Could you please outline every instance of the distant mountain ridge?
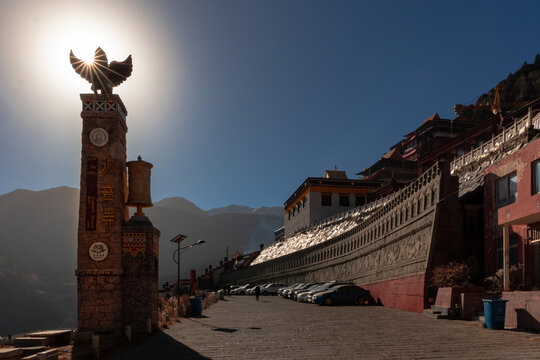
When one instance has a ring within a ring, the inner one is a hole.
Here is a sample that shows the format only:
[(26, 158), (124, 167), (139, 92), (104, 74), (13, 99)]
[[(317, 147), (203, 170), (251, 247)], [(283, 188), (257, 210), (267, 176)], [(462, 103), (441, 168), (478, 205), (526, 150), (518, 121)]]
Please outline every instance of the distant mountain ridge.
[[(0, 196), (0, 336), (41, 329), (76, 326), (76, 279), (74, 272), (76, 266), (77, 234), (79, 207), (79, 189), (66, 187), (60, 187), (39, 191), (34, 191), (19, 189)], [(209, 265), (217, 266), (227, 253), (232, 254), (236, 251), (248, 252), (257, 249), (261, 243), (268, 245), (274, 242), (273, 231), (283, 225), (283, 216), (271, 215), (280, 211), (280, 207), (255, 209), (235, 205), (204, 211), (188, 200), (179, 197), (164, 199), (155, 203), (154, 207), (143, 209), (154, 225), (161, 231), (159, 268), (161, 281), (172, 281), (176, 276), (176, 265), (171, 257), (177, 245), (169, 241), (179, 233), (187, 235), (185, 245), (204, 238), (205, 244), (189, 250), (181, 259), (182, 276), (187, 277), (190, 269), (195, 269), (199, 275)]]
[(182, 197), (172, 197), (163, 199), (154, 204), (154, 206), (179, 210), (199, 216), (211, 216), (221, 214), (245, 214), (260, 215), (283, 216), (284, 212), (282, 207), (264, 207), (253, 208), (246, 206), (232, 204), (224, 207), (214, 208), (206, 211), (201, 209), (191, 202)]

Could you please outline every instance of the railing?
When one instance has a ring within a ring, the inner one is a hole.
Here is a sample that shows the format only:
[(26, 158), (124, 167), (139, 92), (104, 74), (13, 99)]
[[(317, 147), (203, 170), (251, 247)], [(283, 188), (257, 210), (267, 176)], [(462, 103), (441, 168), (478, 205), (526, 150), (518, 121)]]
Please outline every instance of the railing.
[(454, 161), (451, 162), (450, 169), (452, 174), (460, 168), (472, 162), (481, 158), (498, 149), (503, 144), (526, 131), (532, 126), (538, 127), (536, 126), (540, 121), (540, 112), (533, 118), (530, 109), (528, 114), (522, 118), (514, 121), (514, 123), (504, 128), (502, 132), (496, 135), (493, 135), (491, 141), (484, 143), (465, 154), (460, 157), (456, 157)]

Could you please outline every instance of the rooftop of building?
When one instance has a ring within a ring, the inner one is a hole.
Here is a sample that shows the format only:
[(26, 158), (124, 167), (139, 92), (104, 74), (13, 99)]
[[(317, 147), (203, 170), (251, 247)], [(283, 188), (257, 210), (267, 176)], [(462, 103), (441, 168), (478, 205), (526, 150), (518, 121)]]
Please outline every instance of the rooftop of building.
[[(325, 170), (325, 177), (308, 177), (289, 198), (284, 204), (284, 207), (287, 208), (298, 199), (299, 196), (303, 195), (308, 188), (312, 186), (321, 186), (328, 187), (329, 191), (334, 187), (345, 188), (373, 188), (375, 189), (380, 187), (384, 184), (379, 181), (365, 181), (358, 179), (348, 179), (345, 171), (335, 171)], [(338, 177), (331, 177), (336, 176)]]

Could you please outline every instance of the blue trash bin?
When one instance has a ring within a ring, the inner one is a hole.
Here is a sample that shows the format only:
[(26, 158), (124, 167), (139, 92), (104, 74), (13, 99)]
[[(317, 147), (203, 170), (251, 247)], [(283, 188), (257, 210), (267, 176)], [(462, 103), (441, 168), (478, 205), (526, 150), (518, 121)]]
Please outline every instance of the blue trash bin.
[(192, 297), (194, 298), (190, 298), (190, 300), (191, 314), (194, 316), (200, 316), (202, 313), (202, 303), (201, 298), (197, 297)]
[(490, 329), (504, 329), (505, 317), (505, 312), (506, 304), (509, 300), (495, 299), (483, 299), (484, 307), (484, 318), (486, 327)]

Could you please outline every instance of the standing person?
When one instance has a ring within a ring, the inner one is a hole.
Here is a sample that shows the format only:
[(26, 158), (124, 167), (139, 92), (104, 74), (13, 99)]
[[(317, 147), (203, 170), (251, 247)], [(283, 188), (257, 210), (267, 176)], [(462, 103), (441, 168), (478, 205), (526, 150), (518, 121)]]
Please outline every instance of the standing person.
[(255, 290), (256, 300), (259, 301), (260, 292), (260, 288), (259, 285), (256, 285)]

